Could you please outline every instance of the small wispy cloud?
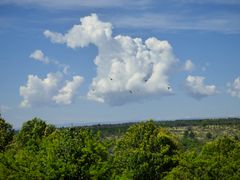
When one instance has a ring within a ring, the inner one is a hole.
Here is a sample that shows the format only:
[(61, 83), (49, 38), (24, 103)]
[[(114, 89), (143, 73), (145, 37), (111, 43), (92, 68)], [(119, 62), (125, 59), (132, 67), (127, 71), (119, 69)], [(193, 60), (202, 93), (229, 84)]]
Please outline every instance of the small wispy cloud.
[(152, 1), (150, 0), (134, 0), (130, 1), (126, 0), (101, 0), (100, 2), (97, 0), (56, 0), (58, 1), (54, 0), (1, 0), (0, 3), (0, 5), (9, 4), (15, 4), (23, 6), (30, 5), (34, 5), (41, 6), (46, 8), (63, 9), (67, 9), (72, 8), (70, 9), (83, 8), (102, 8), (121, 7), (131, 7), (142, 6), (150, 3)]
[(240, 99), (240, 77), (237, 77), (232, 83), (228, 83), (228, 92), (231, 96), (235, 97), (239, 97)]
[(0, 113), (5, 113), (11, 109), (11, 107), (4, 105), (0, 105)]
[(45, 56), (43, 52), (40, 50), (36, 50), (32, 53), (31, 53), (29, 57), (33, 59), (44, 63), (47, 64), (49, 63), (49, 58)]
[(187, 60), (184, 65), (183, 70), (187, 71), (191, 71), (195, 69), (195, 65), (194, 64), (191, 60)]
[(152, 0), (130, 0), (132, 1), (126, 0), (101, 0), (101, 2), (98, 1), (100, 0), (67, 0), (69, 1), (63, 0), (57, 0), (59, 1), (53, 0), (1, 0), (0, 5), (11, 4), (15, 4), (24, 6), (29, 5), (35, 5), (44, 7), (49, 8), (59, 9), (80, 8), (103, 8), (120, 7), (124, 8), (128, 7), (137, 7), (141, 6), (142, 7), (148, 5), (152, 6), (156, 5), (156, 3), (159, 5), (165, 5), (166, 3), (178, 5), (187, 4), (199, 4), (197, 5), (206, 4), (228, 5), (240, 5), (240, 4), (239, 0), (170, 0), (166, 2), (165, 0), (158, 0), (157, 2)]
[[(120, 28), (127, 28), (144, 29), (158, 31), (192, 30), (218, 32), (232, 34), (235, 33), (240, 33), (240, 22), (239, 24), (240, 15), (239, 11), (233, 10), (233, 11), (225, 9), (225, 5), (235, 8), (240, 6), (240, 0), (171, 0), (167, 1), (163, 0), (156, 1), (150, 0), (101, 0), (100, 4), (98, 0), (60, 0), (56, 1), (48, 0), (1, 0), (0, 5), (12, 4), (16, 4), (20, 6), (31, 6), (40, 8), (44, 8), (48, 10), (57, 9), (65, 10), (76, 9), (96, 8), (96, 9), (118, 8), (120, 12), (112, 13), (106, 12), (102, 13), (103, 16), (107, 15), (105, 20), (112, 22), (115, 27)], [(62, 17), (55, 20), (55, 23), (69, 22), (73, 22), (71, 18)], [(207, 10), (203, 10), (206, 5), (217, 7), (213, 11)]]
[(183, 3), (190, 4), (188, 3), (197, 4), (218, 4), (222, 5), (220, 4), (225, 5), (240, 5), (240, 1), (238, 0), (170, 0), (175, 2), (178, 3)]
[(44, 64), (48, 64), (50, 63), (55, 65), (59, 68), (62, 69), (63, 73), (66, 74), (67, 74), (70, 68), (70, 66), (65, 64), (63, 64), (56, 60), (52, 59), (51, 59), (43, 53), (43, 51), (38, 49), (31, 53), (29, 57), (33, 59), (44, 63)]
[(217, 90), (215, 85), (205, 85), (204, 81), (205, 79), (205, 77), (199, 76), (188, 76), (185, 81), (185, 86), (187, 90), (189, 95), (194, 98), (199, 100), (205, 97), (213, 95), (217, 93)]
[(200, 15), (193, 12), (188, 14), (180, 12), (172, 13), (173, 12), (157, 13), (150, 13), (146, 12), (146, 13), (132, 15), (130, 16), (114, 16), (110, 19), (116, 27), (121, 28), (145, 29), (152, 29), (156, 31), (169, 31), (184, 30), (207, 31), (226, 33), (230, 34), (235, 33), (240, 33), (240, 24), (239, 22), (240, 14), (232, 13), (227, 13), (212, 14)]

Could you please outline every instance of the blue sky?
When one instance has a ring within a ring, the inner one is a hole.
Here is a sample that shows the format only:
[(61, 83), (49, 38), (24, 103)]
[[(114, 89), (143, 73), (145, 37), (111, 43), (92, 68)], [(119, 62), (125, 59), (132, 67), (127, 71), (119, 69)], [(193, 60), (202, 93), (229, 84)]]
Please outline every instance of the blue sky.
[[(240, 51), (240, 2), (236, 0), (204, 0), (200, 2), (195, 0), (185, 0), (155, 1), (150, 0), (130, 1), (125, 0), (81, 1), (72, 0), (68, 1), (32, 0), (2, 0), (0, 4), (0, 63), (1, 67), (0, 76), (1, 84), (0, 103), (2, 116), (17, 128), (25, 121), (37, 116), (51, 123), (58, 125), (72, 123), (88, 124), (95, 123), (112, 123), (142, 120), (152, 118), (159, 120), (168, 119), (240, 116)], [(73, 25), (78, 25), (73, 32)], [(99, 57), (96, 64), (95, 57)]]

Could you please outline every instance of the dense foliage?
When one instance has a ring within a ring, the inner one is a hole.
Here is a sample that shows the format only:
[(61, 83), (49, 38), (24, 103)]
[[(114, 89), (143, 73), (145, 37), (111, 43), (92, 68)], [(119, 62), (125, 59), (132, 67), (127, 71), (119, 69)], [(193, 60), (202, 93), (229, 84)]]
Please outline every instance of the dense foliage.
[[(1, 118), (0, 121), (0, 133), (1, 137), (0, 146), (0, 179), (108, 179), (240, 179), (240, 152), (239, 129), (239, 123), (234, 119), (235, 124), (231, 124), (235, 129), (236, 134), (215, 135), (219, 130), (213, 124), (204, 122), (204, 127), (213, 130), (202, 135), (202, 131), (196, 131), (196, 122), (193, 127), (188, 124), (186, 128), (178, 129), (173, 127), (174, 131), (154, 121), (150, 121), (139, 123), (121, 125), (115, 129), (111, 126), (104, 127), (100, 125), (88, 127), (57, 128), (40, 119), (36, 118), (24, 123), (21, 129), (17, 133), (13, 130), (11, 125)], [(223, 123), (227, 130), (229, 130), (229, 123)]]
[(195, 150), (189, 151), (181, 156), (179, 165), (172, 170), (165, 179), (192, 179), (193, 177), (197, 177), (200, 179), (240, 179), (240, 142), (230, 137), (225, 136), (221, 138), (211, 142), (205, 144), (200, 152), (198, 152)]
[(14, 134), (14, 130), (13, 130), (11, 125), (8, 123), (0, 116), (0, 152), (4, 150), (8, 144), (10, 144), (13, 138)]
[(167, 132), (163, 129), (161, 129), (152, 121), (131, 126), (124, 136), (117, 141), (114, 153), (114, 157), (115, 171), (119, 174), (130, 177), (134, 179), (157, 179), (161, 178), (167, 174), (171, 169), (177, 165), (176, 152), (177, 154), (177, 144), (173, 136), (172, 136)]

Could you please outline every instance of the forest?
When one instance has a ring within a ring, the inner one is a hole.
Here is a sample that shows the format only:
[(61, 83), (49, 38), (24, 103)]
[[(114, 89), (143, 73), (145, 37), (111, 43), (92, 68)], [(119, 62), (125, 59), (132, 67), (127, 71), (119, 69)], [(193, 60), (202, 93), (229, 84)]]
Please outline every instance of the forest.
[(81, 127), (56, 127), (39, 118), (35, 118), (25, 122), (19, 130), (14, 130), (11, 125), (4, 119), (0, 117), (0, 179), (4, 180), (9, 179), (108, 179), (167, 179), (240, 179), (240, 118), (188, 120), (164, 121), (157, 121), (151, 120), (135, 123), (97, 125)]

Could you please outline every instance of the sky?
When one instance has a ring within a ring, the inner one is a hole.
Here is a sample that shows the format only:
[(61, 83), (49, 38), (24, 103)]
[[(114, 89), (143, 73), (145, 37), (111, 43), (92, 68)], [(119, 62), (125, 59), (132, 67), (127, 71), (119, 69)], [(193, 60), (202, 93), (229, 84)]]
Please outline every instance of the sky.
[(3, 117), (16, 128), (20, 128), (23, 122), (38, 117), (48, 122), (59, 126), (73, 124), (117, 123), (150, 119), (163, 120), (227, 117), (240, 117), (240, 97), (240, 0), (171, 0), (167, 1), (139, 0), (128, 1), (124, 0), (91, 0), (87, 1), (81, 0), (0, 0), (0, 79), (1, 83), (0, 108)]

